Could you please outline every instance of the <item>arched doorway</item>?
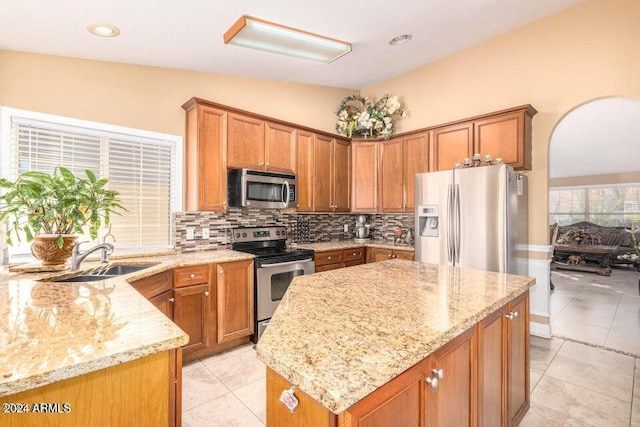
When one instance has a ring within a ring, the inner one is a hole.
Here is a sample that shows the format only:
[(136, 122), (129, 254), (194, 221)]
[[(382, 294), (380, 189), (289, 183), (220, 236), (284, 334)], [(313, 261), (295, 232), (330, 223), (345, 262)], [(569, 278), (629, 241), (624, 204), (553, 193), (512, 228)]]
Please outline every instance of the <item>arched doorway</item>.
[(590, 101), (572, 109), (557, 124), (552, 134), (549, 149), (549, 223), (559, 223), (564, 243), (574, 245), (585, 239), (596, 245), (612, 248), (610, 258), (614, 261), (610, 276), (606, 276), (599, 257), (582, 253), (570, 260), (556, 250), (556, 258), (561, 262), (562, 270), (552, 271), (555, 288), (550, 297), (551, 325), (553, 335), (572, 339), (640, 355), (640, 298), (638, 294), (638, 272), (633, 269), (634, 263), (624, 263), (620, 256), (633, 252), (630, 235), (623, 230), (640, 222), (640, 101), (619, 97), (609, 97)]

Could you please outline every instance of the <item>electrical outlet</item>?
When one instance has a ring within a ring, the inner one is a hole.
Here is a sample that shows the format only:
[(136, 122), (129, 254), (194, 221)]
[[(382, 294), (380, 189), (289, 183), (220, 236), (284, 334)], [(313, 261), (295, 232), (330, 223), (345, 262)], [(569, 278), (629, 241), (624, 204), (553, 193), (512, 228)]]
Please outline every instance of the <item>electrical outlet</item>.
[(194, 240), (195, 236), (195, 228), (191, 227), (187, 227), (186, 230), (186, 240)]
[(202, 239), (209, 239), (210, 237), (210, 231), (208, 227), (203, 227), (202, 230)]
[(346, 232), (344, 233), (349, 232), (349, 224), (344, 224), (344, 226), (343, 231)]

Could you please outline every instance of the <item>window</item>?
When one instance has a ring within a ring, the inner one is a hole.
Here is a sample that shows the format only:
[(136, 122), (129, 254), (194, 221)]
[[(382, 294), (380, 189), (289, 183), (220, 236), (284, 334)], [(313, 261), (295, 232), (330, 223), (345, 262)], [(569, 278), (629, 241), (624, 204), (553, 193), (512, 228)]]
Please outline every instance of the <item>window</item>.
[[(2, 108), (1, 152), (10, 154), (3, 157), (0, 166), (1, 175), (13, 180), (22, 172), (36, 170), (50, 173), (59, 164), (71, 169), (74, 174), (85, 175), (85, 169), (90, 169), (101, 178), (109, 177), (109, 188), (120, 193), (121, 203), (128, 211), (112, 216), (112, 232), (116, 238), (117, 252), (170, 248), (171, 235), (170, 211), (180, 209), (181, 193), (182, 137), (119, 127), (12, 109)], [(29, 243), (11, 248), (12, 255), (29, 254)], [(88, 236), (84, 236), (79, 240), (89, 240)], [(101, 235), (106, 234), (107, 230), (103, 228)]]
[(627, 184), (623, 185), (556, 188), (550, 189), (549, 200), (550, 223), (557, 223), (561, 225), (567, 225), (581, 221), (588, 221), (602, 226), (629, 227), (640, 222), (640, 184)]

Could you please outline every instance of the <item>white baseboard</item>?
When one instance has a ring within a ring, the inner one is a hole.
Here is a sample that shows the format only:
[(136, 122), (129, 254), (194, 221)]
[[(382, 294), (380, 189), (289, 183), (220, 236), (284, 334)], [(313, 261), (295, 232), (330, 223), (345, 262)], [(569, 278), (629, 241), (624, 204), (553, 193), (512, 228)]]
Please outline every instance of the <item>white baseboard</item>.
[(549, 324), (543, 324), (534, 322), (530, 322), (530, 334), (533, 335), (545, 338), (551, 338), (552, 336), (551, 329), (551, 325)]
[[(530, 322), (530, 332), (531, 334), (547, 338), (551, 338), (550, 313), (550, 259), (534, 259), (530, 258), (528, 263), (529, 271), (529, 276), (536, 278), (536, 285), (530, 289), (530, 313), (550, 320), (545, 323)], [(528, 252), (536, 252), (543, 253), (548, 256), (550, 247), (539, 245), (528, 245)]]

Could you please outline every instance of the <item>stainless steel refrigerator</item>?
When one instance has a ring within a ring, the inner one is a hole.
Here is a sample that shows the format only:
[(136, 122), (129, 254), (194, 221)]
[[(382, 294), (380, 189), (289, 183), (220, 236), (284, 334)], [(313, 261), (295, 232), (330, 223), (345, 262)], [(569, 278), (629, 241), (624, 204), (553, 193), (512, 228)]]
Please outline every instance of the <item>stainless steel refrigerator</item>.
[(514, 171), (509, 165), (494, 165), (419, 174), (415, 175), (416, 236), (415, 247), (417, 261), (458, 266), (467, 268), (527, 275), (528, 271), (527, 249), (528, 227), (527, 185), (526, 176)]

